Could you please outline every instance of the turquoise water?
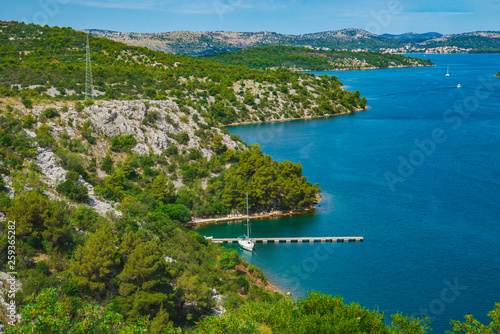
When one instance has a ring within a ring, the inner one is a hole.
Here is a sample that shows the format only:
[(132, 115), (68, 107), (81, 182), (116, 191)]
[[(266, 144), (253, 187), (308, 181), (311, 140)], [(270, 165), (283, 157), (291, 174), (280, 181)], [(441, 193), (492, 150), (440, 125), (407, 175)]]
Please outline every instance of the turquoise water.
[[(358, 302), (363, 306), (389, 314), (397, 312), (419, 316), (430, 316), (435, 333), (450, 330), (449, 319), (461, 320), (465, 314), (474, 314), (480, 321), (490, 323), (487, 314), (500, 299), (500, 80), (492, 76), (500, 70), (500, 55), (458, 55), (430, 55), (436, 67), (361, 71), (323, 72), (318, 74), (337, 75), (349, 91), (359, 89), (367, 98), (370, 109), (356, 114), (332, 118), (235, 127), (230, 128), (231, 133), (238, 134), (249, 144), (260, 143), (262, 150), (279, 161), (288, 160), (301, 163), (305, 174), (311, 182), (318, 182), (323, 190), (323, 198), (314, 215), (252, 223), (252, 234), (257, 237), (310, 236), (365, 236), (363, 243), (314, 244), (257, 244), (254, 254), (238, 250), (247, 261), (260, 267), (275, 285), (299, 298), (311, 290), (342, 295), (347, 302)], [(244, 231), (243, 224), (223, 224), (201, 229), (199, 233), (220, 237), (235, 237)], [(444, 77), (449, 64), (451, 77)]]

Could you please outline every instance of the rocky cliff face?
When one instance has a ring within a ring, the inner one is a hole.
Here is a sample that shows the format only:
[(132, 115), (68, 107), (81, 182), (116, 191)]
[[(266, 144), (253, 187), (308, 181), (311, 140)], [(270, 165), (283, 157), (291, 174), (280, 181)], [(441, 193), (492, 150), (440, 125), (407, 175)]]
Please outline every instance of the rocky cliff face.
[[(169, 145), (169, 141), (178, 142), (168, 137), (169, 133), (176, 135), (182, 132), (188, 133), (190, 139), (186, 148), (200, 148), (199, 141), (200, 138), (195, 135), (195, 131), (200, 129), (200, 124), (207, 124), (195, 109), (189, 108), (189, 114), (181, 112), (176, 104), (171, 101), (105, 101), (101, 104), (97, 104), (83, 110), (84, 113), (92, 123), (99, 134), (109, 137), (120, 135), (133, 135), (136, 139), (138, 143), (132, 150), (141, 154), (149, 154), (150, 150), (154, 154), (161, 154)], [(238, 145), (219, 130), (214, 128), (213, 130), (224, 136), (224, 143), (230, 148), (234, 149)], [(153, 122), (155, 124), (145, 125), (144, 122), (147, 116), (153, 114), (155, 115)], [(210, 150), (202, 149), (203, 155), (209, 157), (214, 153)], [(199, 124), (193, 121), (192, 115), (198, 114)]]
[[(177, 146), (180, 151), (196, 150), (208, 160), (215, 154), (208, 143), (197, 135), (202, 128), (213, 136), (221, 136), (223, 144), (229, 149), (237, 150), (243, 147), (241, 143), (231, 140), (230, 136), (224, 133), (219, 128), (210, 128), (196, 110), (188, 108), (181, 112), (174, 101), (155, 101), (143, 100), (141, 101), (100, 101), (79, 111), (72, 105), (54, 103), (36, 106), (32, 109), (27, 109), (19, 105), (14, 108), (23, 117), (31, 116), (39, 118), (35, 127), (30, 130), (24, 130), (27, 136), (37, 140), (37, 132), (43, 124), (47, 126), (56, 141), (60, 141), (65, 138), (78, 141), (82, 144), (83, 152), (77, 153), (87, 165), (94, 159), (100, 165), (104, 157), (108, 154), (115, 154), (110, 151), (112, 137), (132, 135), (137, 143), (130, 151), (142, 155), (165, 155), (165, 150), (171, 145)], [(37, 151), (36, 157), (32, 160), (40, 169), (42, 182), (49, 186), (45, 192), (51, 199), (61, 199), (55, 188), (66, 180), (66, 174), (68, 170), (62, 167), (61, 161), (50, 147), (43, 147), (35, 142), (35, 147)], [(89, 201), (85, 204), (90, 206), (103, 215), (109, 213), (119, 216), (121, 212), (116, 208), (119, 203), (103, 199), (95, 194), (93, 185), (86, 180), (80, 175), (78, 183), (84, 185), (88, 190)], [(83, 133), (85, 127), (90, 128), (90, 134), (96, 138), (96, 142), (93, 146), (88, 144)], [(44, 111), (49, 108), (55, 108), (60, 116), (48, 119), (44, 119)], [(3, 178), (10, 193), (15, 196), (11, 178), (4, 175)], [(177, 136), (182, 133), (187, 134), (189, 140), (181, 143)], [(102, 170), (97, 167), (97, 176), (104, 177), (108, 175)], [(116, 153), (116, 159), (124, 159), (123, 154)], [(183, 186), (181, 181), (174, 181), (175, 186)]]

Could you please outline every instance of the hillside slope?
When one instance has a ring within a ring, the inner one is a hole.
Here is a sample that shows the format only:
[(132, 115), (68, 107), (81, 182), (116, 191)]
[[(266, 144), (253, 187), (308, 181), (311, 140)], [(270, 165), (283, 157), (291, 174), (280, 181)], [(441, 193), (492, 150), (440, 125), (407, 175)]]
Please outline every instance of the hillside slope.
[(369, 69), (395, 67), (405, 67), (428, 66), (432, 65), (431, 61), (412, 57), (406, 57), (402, 55), (384, 54), (377, 52), (364, 52), (313, 50), (309, 48), (299, 47), (275, 46), (263, 47), (249, 48), (236, 51), (220, 52), (204, 56), (205, 59), (229, 65), (245, 65), (251, 68), (263, 69), (274, 68), (285, 68), (303, 71), (319, 71)]
[[(285, 161), (280, 163), (263, 154), (257, 145), (248, 146), (237, 136), (229, 136), (227, 129), (216, 127), (221, 123), (242, 120), (282, 118), (286, 115), (280, 109), (267, 117), (257, 113), (269, 110), (255, 101), (264, 91), (261, 85), (280, 88), (293, 89), (305, 88), (312, 100), (316, 95), (340, 92), (340, 96), (359, 98), (359, 94), (342, 92), (336, 79), (297, 75), (289, 71), (273, 72), (250, 71), (246, 68), (228, 67), (189, 57), (173, 56), (92, 37), (94, 81), (101, 99), (83, 101), (85, 35), (68, 28), (54, 28), (3, 22), (1, 31), (0, 116), (0, 279), (7, 287), (6, 272), (16, 271), (23, 288), (15, 296), (16, 307), (25, 322), (12, 332), (65, 333), (110, 332), (98, 326), (137, 332), (139, 328), (152, 332), (164, 332), (175, 326), (191, 326), (202, 316), (238, 305), (247, 299), (271, 301), (279, 298), (260, 271), (241, 260), (236, 252), (229, 252), (183, 227), (192, 217), (208, 217), (244, 213), (246, 192), (250, 193), (250, 213), (309, 210), (321, 191), (303, 176), (300, 164)], [(292, 108), (303, 109), (300, 101), (291, 103), (285, 93), (277, 92), (270, 97)], [(16, 231), (15, 252), (13, 256), (8, 235), (13, 223)], [(0, 312), (2, 323), (7, 324), (7, 311), (3, 303)], [(34, 314), (33, 309), (44, 313), (43, 321)], [(59, 307), (49, 310), (44, 302)], [(354, 110), (355, 104), (340, 101)], [(111, 323), (100, 321), (104, 317), (112, 318)]]
[[(181, 109), (189, 107), (196, 109), (209, 124), (270, 121), (329, 115), (356, 111), (366, 107), (366, 99), (360, 97), (359, 92), (347, 92), (341, 89), (342, 85), (335, 77), (321, 77), (284, 70), (272, 71), (259, 71), (240, 66), (227, 66), (188, 56), (171, 55), (100, 38), (90, 37), (95, 94), (105, 99), (149, 99), (174, 101)], [(0, 35), (0, 54), (5, 55), (0, 60), (1, 75), (0, 86), (0, 96), (19, 96), (32, 99), (43, 99), (74, 100), (83, 98), (85, 87), (85, 54), (86, 34), (66, 28), (53, 28), (15, 23), (3, 23)]]
[[(8, 272), (15, 271), (22, 287), (13, 297), (23, 322), (9, 333), (48, 333), (110, 333), (119, 328), (144, 328), (149, 333), (163, 333), (174, 326), (190, 326), (203, 315), (224, 311), (226, 300), (238, 304), (248, 299), (273, 300), (280, 297), (259, 270), (242, 261), (236, 252), (230, 252), (206, 240), (200, 235), (183, 227), (193, 214), (208, 215), (244, 212), (245, 183), (250, 194), (252, 213), (290, 205), (305, 205), (309, 197), (312, 202), (318, 189), (302, 178), (300, 166), (289, 162), (278, 163), (263, 155), (257, 146), (249, 147), (216, 128), (210, 128), (193, 109), (185, 115), (174, 103), (163, 101), (102, 101), (81, 106), (71, 102), (49, 102), (27, 109), (16, 98), (0, 98), (0, 276), (2, 296), (6, 296)], [(287, 197), (267, 196), (268, 188), (252, 184), (260, 179), (256, 173), (282, 180), (270, 185)], [(0, 304), (1, 322), (6, 326), (11, 313)], [(15, 225), (15, 248), (7, 236)], [(253, 168), (243, 175), (243, 166), (251, 162)], [(104, 317), (112, 318), (111, 323), (104, 321)]]

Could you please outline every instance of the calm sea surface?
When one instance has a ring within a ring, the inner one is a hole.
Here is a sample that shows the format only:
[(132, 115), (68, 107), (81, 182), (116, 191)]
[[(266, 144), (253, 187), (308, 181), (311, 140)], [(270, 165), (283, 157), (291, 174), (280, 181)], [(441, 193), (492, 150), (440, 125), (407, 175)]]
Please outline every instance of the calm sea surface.
[[(347, 90), (359, 90), (368, 100), (369, 110), (350, 115), (331, 118), (236, 127), (230, 128), (230, 133), (239, 134), (248, 144), (259, 143), (263, 151), (279, 161), (288, 160), (301, 163), (308, 180), (319, 184), (323, 191), (323, 198), (314, 215), (252, 223), (252, 235), (256, 237), (314, 236), (365, 236), (363, 243), (292, 244), (257, 244), (253, 254), (237, 249), (248, 262), (261, 268), (271, 281), (283, 291), (289, 291), (296, 297), (303, 297), (311, 290), (343, 295), (345, 302), (357, 302), (366, 307), (390, 314), (398, 312), (431, 318), (434, 333), (451, 329), (449, 319), (462, 320), (464, 315), (473, 314), (482, 322), (489, 323), (488, 313), (500, 299), (500, 80), (492, 76), (500, 70), (500, 55), (459, 55), (429, 55), (436, 67), (358, 71), (323, 72), (315, 74), (337, 75)], [(219, 237), (234, 237), (244, 233), (244, 224), (213, 225), (199, 230), (203, 235)], [(444, 77), (449, 66), (450, 77)]]

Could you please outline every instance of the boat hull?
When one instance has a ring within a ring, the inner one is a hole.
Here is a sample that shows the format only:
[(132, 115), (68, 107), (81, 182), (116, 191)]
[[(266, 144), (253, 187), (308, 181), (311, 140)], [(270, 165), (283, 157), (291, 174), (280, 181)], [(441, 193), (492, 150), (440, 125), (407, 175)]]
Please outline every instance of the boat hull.
[(253, 251), (254, 247), (254, 243), (251, 240), (247, 239), (239, 239), (238, 242), (239, 246), (244, 249), (249, 251)]

